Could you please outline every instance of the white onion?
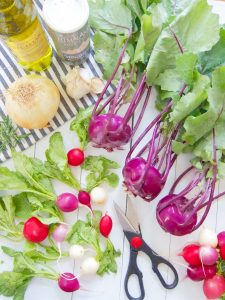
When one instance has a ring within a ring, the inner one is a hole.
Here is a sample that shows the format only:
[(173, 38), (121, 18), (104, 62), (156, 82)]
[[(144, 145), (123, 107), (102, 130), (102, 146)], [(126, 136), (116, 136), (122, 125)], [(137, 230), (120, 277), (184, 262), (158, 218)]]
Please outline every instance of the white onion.
[(99, 267), (99, 263), (96, 259), (95, 257), (89, 257), (87, 258), (86, 258), (83, 262), (81, 266), (81, 269), (82, 273), (89, 274), (95, 274), (97, 271)]
[(91, 201), (97, 204), (101, 204), (104, 203), (107, 199), (107, 194), (105, 190), (102, 188), (100, 187), (96, 187), (92, 189), (90, 193)]
[(201, 232), (200, 231), (199, 240), (200, 245), (205, 245), (210, 246), (216, 248), (218, 243), (218, 241), (217, 234), (212, 230), (207, 228), (203, 228)]
[(49, 121), (54, 117), (58, 109), (60, 101), (60, 94), (58, 89), (54, 83), (49, 79), (45, 77), (38, 75), (27, 75), (16, 80), (6, 92), (5, 94), (6, 98), (6, 102), (5, 104), (7, 112), (11, 119), (18, 125), (25, 128), (30, 129), (35, 129), (42, 128), (48, 125)]
[(80, 245), (72, 245), (69, 250), (69, 254), (71, 258), (76, 259), (81, 259), (79, 258), (83, 257), (85, 249), (84, 251), (84, 248)]

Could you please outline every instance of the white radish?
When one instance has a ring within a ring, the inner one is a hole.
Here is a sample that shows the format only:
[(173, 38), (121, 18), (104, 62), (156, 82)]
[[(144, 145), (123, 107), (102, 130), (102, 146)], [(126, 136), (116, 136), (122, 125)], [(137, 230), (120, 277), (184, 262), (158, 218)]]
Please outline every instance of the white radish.
[(83, 261), (83, 262), (81, 266), (81, 272), (87, 274), (95, 274), (99, 268), (99, 263), (96, 259), (95, 257), (89, 257), (87, 258)]
[(71, 258), (75, 259), (79, 259), (83, 257), (85, 251), (84, 248), (80, 245), (72, 245), (69, 250), (69, 254)]
[(100, 204), (104, 204), (102, 203), (106, 202), (107, 198), (107, 194), (105, 190), (101, 187), (96, 187), (92, 189), (90, 193), (91, 200), (93, 203)]
[(217, 235), (213, 230), (207, 228), (203, 228), (201, 232), (200, 231), (199, 240), (200, 245), (204, 245), (214, 247), (212, 248), (216, 248), (218, 244), (218, 240)]

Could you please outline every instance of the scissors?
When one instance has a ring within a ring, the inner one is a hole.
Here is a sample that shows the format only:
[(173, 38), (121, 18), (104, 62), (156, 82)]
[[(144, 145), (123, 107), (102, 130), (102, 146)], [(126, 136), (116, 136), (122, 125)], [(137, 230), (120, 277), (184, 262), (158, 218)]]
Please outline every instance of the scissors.
[[(149, 247), (145, 242), (142, 237), (139, 223), (131, 203), (129, 203), (129, 214), (132, 218), (129, 220), (119, 206), (114, 202), (114, 206), (121, 225), (123, 229), (125, 235), (129, 242), (130, 246), (130, 258), (124, 284), (126, 294), (129, 300), (143, 300), (145, 297), (145, 291), (143, 283), (143, 275), (138, 267), (137, 260), (138, 252), (141, 251), (145, 253), (150, 259), (152, 264), (152, 269), (153, 269), (164, 288), (168, 289), (172, 289), (176, 287), (178, 283), (178, 275), (176, 270), (172, 264), (167, 260), (160, 256)], [(138, 279), (141, 295), (136, 298), (131, 295), (128, 289), (128, 284), (129, 280), (132, 275), (136, 275)], [(165, 281), (162, 275), (159, 270), (159, 264), (163, 264), (169, 267), (174, 275), (174, 281), (170, 284)]]

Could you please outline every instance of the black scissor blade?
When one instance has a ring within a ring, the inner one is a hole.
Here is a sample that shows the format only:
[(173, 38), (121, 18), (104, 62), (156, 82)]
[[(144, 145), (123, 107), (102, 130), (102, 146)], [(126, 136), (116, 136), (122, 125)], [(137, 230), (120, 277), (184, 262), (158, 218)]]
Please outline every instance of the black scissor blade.
[(119, 206), (119, 205), (114, 202), (114, 205), (118, 218), (123, 229), (123, 231), (125, 231), (137, 233), (139, 234), (139, 228), (135, 228), (130, 222), (124, 213)]

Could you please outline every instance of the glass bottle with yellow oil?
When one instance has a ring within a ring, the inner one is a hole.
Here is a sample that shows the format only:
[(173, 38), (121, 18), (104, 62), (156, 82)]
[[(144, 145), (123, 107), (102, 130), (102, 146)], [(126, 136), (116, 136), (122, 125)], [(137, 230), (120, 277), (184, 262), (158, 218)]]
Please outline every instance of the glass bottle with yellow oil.
[(38, 18), (36, 10), (31, 0), (0, 0), (0, 37), (11, 50), (17, 59), (20, 65), (27, 69), (37, 71), (41, 71), (47, 68), (51, 64), (52, 54), (52, 49), (49, 44), (40, 22)]

